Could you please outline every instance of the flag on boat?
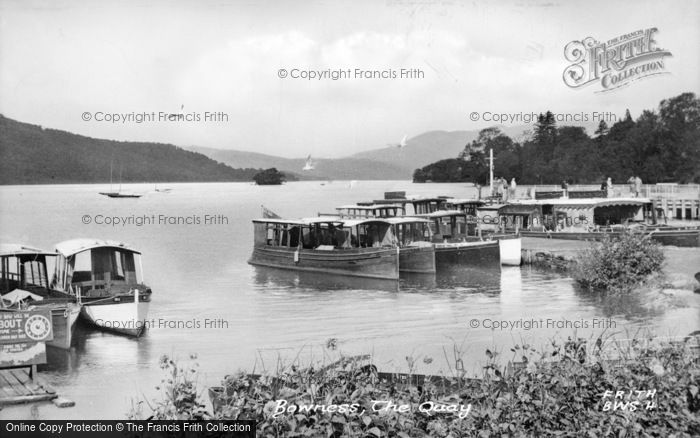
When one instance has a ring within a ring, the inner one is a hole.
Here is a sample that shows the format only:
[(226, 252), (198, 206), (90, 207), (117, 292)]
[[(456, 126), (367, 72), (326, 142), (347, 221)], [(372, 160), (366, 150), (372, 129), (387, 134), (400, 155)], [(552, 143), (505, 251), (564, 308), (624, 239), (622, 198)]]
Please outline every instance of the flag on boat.
[(263, 218), (280, 219), (281, 217), (272, 211), (268, 209), (263, 205), (261, 205)]

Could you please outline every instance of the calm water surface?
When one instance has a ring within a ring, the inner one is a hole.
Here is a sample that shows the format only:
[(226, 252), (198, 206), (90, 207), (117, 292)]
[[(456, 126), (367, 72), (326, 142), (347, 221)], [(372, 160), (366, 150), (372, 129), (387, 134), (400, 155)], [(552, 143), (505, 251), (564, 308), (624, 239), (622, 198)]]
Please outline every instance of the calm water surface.
[[(380, 370), (407, 371), (406, 355), (418, 358), (418, 372), (447, 372), (446, 352), (451, 359), (454, 345), (461, 347), (466, 368), (476, 370), (482, 364), (486, 347), (507, 353), (513, 344), (525, 341), (537, 346), (575, 334), (569, 329), (493, 330), (483, 327), (485, 320), (568, 320), (590, 325), (576, 333), (584, 338), (603, 332), (591, 324), (609, 317), (616, 325), (607, 331), (624, 337), (646, 327), (665, 335), (685, 335), (700, 327), (699, 298), (690, 294), (663, 298), (640, 296), (623, 300), (603, 297), (576, 289), (571, 279), (556, 273), (529, 268), (465, 269), (447, 272), (437, 277), (407, 276), (398, 284), (251, 267), (246, 262), (252, 248), (252, 219), (260, 216), (261, 204), (286, 217), (313, 216), (343, 204), (382, 198), (384, 191), (404, 190), (411, 194), (439, 194), (466, 197), (474, 190), (462, 184), (415, 184), (395, 181), (360, 181), (351, 185), (347, 182), (299, 182), (276, 187), (261, 187), (245, 183), (217, 184), (169, 184), (170, 193), (156, 193), (151, 185), (131, 185), (124, 189), (146, 194), (140, 199), (111, 199), (98, 195), (105, 185), (16, 186), (0, 187), (0, 241), (24, 243), (50, 249), (59, 241), (83, 236), (126, 241), (142, 251), (145, 280), (154, 290), (150, 314), (151, 318), (200, 328), (152, 328), (144, 338), (133, 339), (80, 327), (72, 351), (50, 351), (50, 364), (43, 367), (43, 376), (64, 396), (77, 402), (75, 408), (59, 409), (49, 404), (0, 410), (0, 418), (123, 418), (135, 398), (153, 396), (162, 375), (158, 365), (159, 356), (167, 354), (184, 359), (196, 352), (204, 384), (216, 384), (224, 375), (242, 369), (274, 369), (277, 360), (321, 361), (326, 340), (336, 337), (339, 350), (346, 354), (373, 353)], [(97, 215), (125, 217), (163, 216), (200, 219), (197, 225), (96, 225)], [(700, 260), (697, 249), (680, 249), (672, 255), (681, 264)], [(205, 215), (226, 217), (223, 224), (203, 224)], [(205, 320), (225, 320), (228, 327), (204, 328)], [(478, 328), (469, 327), (473, 319), (480, 323)], [(83, 224), (84, 215), (89, 215), (90, 224)], [(429, 365), (422, 362), (425, 357), (434, 359)]]

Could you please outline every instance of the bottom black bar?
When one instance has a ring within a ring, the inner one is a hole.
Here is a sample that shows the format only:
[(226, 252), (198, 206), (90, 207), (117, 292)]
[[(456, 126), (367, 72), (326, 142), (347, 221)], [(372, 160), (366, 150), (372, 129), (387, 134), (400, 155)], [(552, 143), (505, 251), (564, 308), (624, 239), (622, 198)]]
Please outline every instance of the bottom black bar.
[(256, 421), (248, 420), (176, 421), (150, 420), (29, 420), (0, 420), (0, 436), (7, 437), (26, 437), (85, 438), (89, 437), (108, 438), (169, 437), (167, 438), (214, 437), (241, 438), (255, 438)]

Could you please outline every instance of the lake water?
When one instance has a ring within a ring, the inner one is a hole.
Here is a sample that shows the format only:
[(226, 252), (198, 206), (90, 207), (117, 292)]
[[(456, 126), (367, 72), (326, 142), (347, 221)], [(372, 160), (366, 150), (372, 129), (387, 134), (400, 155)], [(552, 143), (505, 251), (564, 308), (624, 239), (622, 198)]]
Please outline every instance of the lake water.
[[(573, 334), (575, 330), (557, 327), (508, 330), (484, 328), (491, 321), (565, 320), (590, 327), (578, 330), (575, 335), (587, 338), (601, 333), (608, 318), (615, 325), (606, 331), (623, 338), (647, 328), (660, 335), (683, 336), (700, 327), (700, 295), (686, 294), (663, 298), (641, 295), (623, 299), (607, 298), (577, 289), (571, 279), (556, 273), (531, 268), (461, 269), (435, 277), (407, 277), (397, 284), (255, 268), (246, 263), (252, 248), (252, 219), (259, 217), (261, 204), (286, 217), (314, 216), (319, 212), (331, 212), (337, 205), (382, 198), (385, 191), (403, 190), (410, 194), (471, 196), (474, 189), (462, 184), (415, 184), (399, 181), (303, 182), (263, 187), (242, 183), (218, 184), (168, 184), (169, 193), (156, 192), (151, 185), (128, 185), (125, 190), (145, 193), (139, 199), (110, 199), (97, 194), (109, 188), (102, 185), (0, 186), (0, 241), (27, 244), (50, 249), (60, 241), (84, 236), (128, 242), (142, 251), (145, 280), (153, 289), (150, 318), (200, 328), (152, 328), (143, 338), (133, 339), (80, 326), (72, 351), (50, 351), (50, 364), (42, 368), (42, 375), (60, 394), (76, 402), (75, 408), (59, 409), (50, 404), (14, 407), (0, 411), (0, 418), (91, 419), (123, 418), (135, 398), (153, 396), (162, 375), (157, 362), (163, 353), (183, 359), (196, 352), (203, 384), (217, 384), (223, 376), (241, 369), (273, 369), (278, 359), (288, 363), (296, 358), (303, 361), (323, 360), (325, 340), (336, 338), (339, 351), (346, 354), (374, 353), (374, 361), (381, 371), (407, 371), (406, 355), (417, 358), (418, 372), (447, 372), (445, 353), (453, 360), (453, 345), (461, 348), (466, 369), (478, 371), (487, 348), (503, 352), (507, 360), (513, 344), (527, 342), (538, 347)], [(154, 215), (187, 220), (192, 224), (137, 224), (137, 219)], [(698, 249), (677, 249), (675, 260), (698, 260)], [(94, 223), (105, 217), (121, 217), (132, 222), (124, 226)], [(205, 321), (225, 320), (225, 327), (204, 328)], [(204, 224), (205, 215), (215, 218), (215, 223)], [(480, 326), (470, 327), (474, 319)]]

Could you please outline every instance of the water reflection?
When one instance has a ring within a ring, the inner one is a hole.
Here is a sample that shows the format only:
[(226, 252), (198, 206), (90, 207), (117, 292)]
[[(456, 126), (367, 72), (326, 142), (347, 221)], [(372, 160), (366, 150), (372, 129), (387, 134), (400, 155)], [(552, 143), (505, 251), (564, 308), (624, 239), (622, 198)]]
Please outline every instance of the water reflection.
[(106, 361), (114, 367), (148, 363), (152, 360), (151, 353), (151, 343), (148, 337), (148, 331), (142, 338), (137, 338), (98, 330), (93, 326), (79, 320), (77, 324), (70, 349), (66, 350), (54, 348), (47, 348), (47, 363), (39, 368), (43, 371), (49, 372), (74, 373), (97, 362)]
[(575, 295), (584, 303), (593, 306), (599, 309), (603, 316), (623, 318), (629, 320), (646, 320), (663, 314), (667, 309), (662, 306), (655, 306), (654, 302), (659, 300), (660, 296), (658, 292), (653, 290), (644, 288), (626, 293), (619, 293), (609, 292), (602, 290), (593, 290), (575, 283), (572, 285)]
[(436, 277), (436, 284), (439, 289), (452, 290), (461, 290), (477, 292), (492, 295), (498, 294), (501, 290), (501, 270), (500, 266), (465, 266), (453, 265), (448, 267), (440, 267), (437, 272)]
[[(495, 295), (499, 293), (502, 288), (501, 282), (502, 272), (498, 266), (494, 267), (453, 266), (448, 268), (442, 268), (435, 274), (420, 274), (402, 273), (399, 281), (361, 278), (348, 276), (288, 270), (256, 266), (254, 277), (255, 285), (262, 291), (272, 288), (278, 290), (315, 290), (325, 292), (329, 291), (348, 290), (402, 292), (442, 290), (476, 292)], [(512, 278), (513, 269), (504, 269)], [(519, 267), (514, 269), (519, 273)]]

